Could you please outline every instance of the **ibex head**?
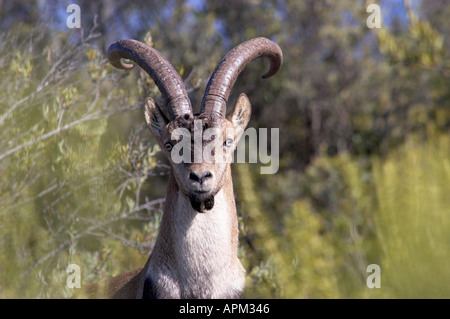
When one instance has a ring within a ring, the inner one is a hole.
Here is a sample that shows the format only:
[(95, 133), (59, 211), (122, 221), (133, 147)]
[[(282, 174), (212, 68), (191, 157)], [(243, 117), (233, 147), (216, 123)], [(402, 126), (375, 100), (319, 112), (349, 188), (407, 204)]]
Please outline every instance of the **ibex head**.
[[(248, 63), (259, 57), (267, 57), (270, 62), (270, 68), (262, 77), (267, 78), (275, 74), (282, 65), (282, 52), (278, 45), (265, 38), (256, 38), (239, 45), (229, 52), (218, 65), (212, 75), (206, 88), (199, 114), (193, 114), (191, 103), (181, 78), (169, 62), (154, 48), (135, 40), (121, 40), (114, 43), (108, 48), (108, 58), (111, 64), (117, 68), (128, 69), (133, 66), (122, 62), (122, 58), (133, 60), (152, 77), (160, 91), (167, 107), (169, 118), (166, 117), (152, 98), (148, 98), (145, 108), (145, 120), (151, 132), (155, 137), (171, 163), (172, 172), (177, 184), (178, 190), (190, 198), (192, 207), (199, 212), (212, 209), (214, 205), (214, 197), (225, 183), (224, 172), (228, 169), (232, 154), (250, 118), (251, 112), (250, 102), (245, 94), (241, 94), (230, 112), (226, 114), (227, 102), (232, 88), (238, 76)], [(182, 142), (184, 147), (179, 147)]]

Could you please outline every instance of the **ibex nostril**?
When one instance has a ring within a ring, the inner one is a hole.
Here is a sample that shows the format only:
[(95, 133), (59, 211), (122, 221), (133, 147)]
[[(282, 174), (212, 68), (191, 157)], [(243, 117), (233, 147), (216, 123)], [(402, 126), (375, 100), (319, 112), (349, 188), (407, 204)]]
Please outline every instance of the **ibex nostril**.
[(195, 173), (194, 172), (190, 172), (189, 176), (189, 180), (190, 179), (196, 182), (200, 182), (201, 184), (201, 178)]
[(213, 175), (212, 174), (210, 171), (206, 171), (208, 172), (205, 172), (203, 176), (203, 180), (208, 180), (206, 179), (212, 178)]

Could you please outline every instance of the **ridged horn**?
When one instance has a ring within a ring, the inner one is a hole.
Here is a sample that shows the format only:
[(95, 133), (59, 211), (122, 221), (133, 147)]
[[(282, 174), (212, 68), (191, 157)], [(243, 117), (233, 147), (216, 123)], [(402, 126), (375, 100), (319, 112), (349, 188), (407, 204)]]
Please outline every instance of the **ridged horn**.
[(183, 82), (176, 71), (170, 63), (160, 52), (146, 44), (136, 40), (120, 40), (110, 45), (107, 52), (109, 62), (115, 67), (121, 69), (129, 69), (134, 66), (123, 62), (122, 58), (128, 59), (137, 63), (142, 69), (146, 71), (156, 84), (164, 99), (169, 113), (170, 120), (186, 114), (192, 114), (192, 107)]
[(266, 38), (259, 37), (242, 43), (231, 50), (222, 60), (217, 66), (210, 78), (202, 101), (200, 113), (214, 113), (220, 116), (225, 116), (226, 111), (226, 107), (231, 90), (238, 76), (248, 64), (255, 59), (262, 57), (267, 57), (270, 62), (270, 67), (268, 71), (262, 75), (262, 78), (268, 78), (275, 74), (281, 67), (283, 59), (280, 47), (274, 42)]

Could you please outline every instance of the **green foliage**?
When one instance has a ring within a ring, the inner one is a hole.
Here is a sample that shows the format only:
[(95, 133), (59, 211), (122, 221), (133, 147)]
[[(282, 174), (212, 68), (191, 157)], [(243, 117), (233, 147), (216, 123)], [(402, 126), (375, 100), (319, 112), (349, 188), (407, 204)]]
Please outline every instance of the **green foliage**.
[[(0, 188), (0, 296), (5, 297), (40, 297), (44, 298), (69, 297), (74, 291), (66, 286), (67, 266), (73, 262), (81, 266), (83, 283), (99, 280), (141, 265), (155, 235), (154, 229), (158, 224), (161, 200), (152, 202), (139, 191), (148, 183), (147, 178), (158, 164), (154, 155), (158, 149), (148, 140), (140, 136), (143, 130), (117, 131), (113, 115), (125, 112), (132, 113), (132, 109), (127, 106), (127, 96), (119, 92), (108, 92), (115, 82), (106, 66), (105, 56), (97, 49), (84, 43), (84, 38), (75, 43), (65, 38), (60, 44), (66, 51), (52, 51), (48, 60), (40, 48), (53, 46), (52, 31), (41, 27), (46, 39), (31, 41), (32, 52), (27, 52), (20, 41), (8, 42), (1, 53), (7, 59), (0, 69), (5, 89), (0, 92), (1, 127), (0, 138), (0, 174), (2, 181)], [(146, 227), (139, 220), (147, 220)], [(128, 134), (131, 140), (123, 139)]]
[(292, 211), (286, 218), (284, 224), (286, 228), (285, 235), (282, 239), (284, 243), (274, 259), (277, 260), (276, 277), (281, 288), (281, 297), (286, 298), (335, 298), (340, 297), (338, 283), (335, 251), (330, 234), (323, 234), (324, 225), (320, 217), (309, 208), (309, 205), (299, 200), (292, 206)]
[[(256, 206), (259, 210), (255, 219), (255, 209), (246, 210), (256, 225), (250, 224), (257, 234), (252, 236), (260, 240), (254, 244), (265, 251), (263, 259), (270, 266), (266, 268), (274, 279), (275, 295), (285, 298), (322, 298), (361, 297), (365, 287), (365, 269), (368, 257), (373, 254), (374, 246), (371, 205), (374, 201), (373, 190), (368, 170), (363, 169), (366, 165), (362, 165), (346, 154), (336, 157), (320, 157), (308, 168), (303, 177), (294, 178), (283, 190), (295, 188), (300, 189), (297, 194), (292, 193), (293, 199), (282, 206), (285, 211), (281, 221), (275, 221), (259, 226), (260, 222), (268, 219), (273, 213), (264, 209), (262, 205)], [(252, 295), (259, 296), (260, 286), (251, 287)], [(244, 193), (248, 193), (251, 188), (247, 186)], [(277, 227), (269, 227), (266, 225), (277, 225)], [(278, 199), (283, 198), (281, 192)], [(250, 206), (245, 202), (244, 207)]]
[[(253, 239), (253, 244), (264, 252), (258, 264), (254, 263), (249, 273), (247, 297), (261, 297), (268, 293), (283, 298), (443, 298), (449, 297), (449, 236), (450, 232), (449, 203), (449, 168), (450, 140), (447, 135), (429, 133), (433, 138), (427, 142), (420, 142), (412, 138), (386, 159), (373, 158), (373, 167), (364, 165), (346, 154), (335, 157), (320, 157), (305, 172), (306, 178), (297, 187), (302, 186), (306, 189), (302, 199), (298, 199), (291, 204), (289, 212), (285, 213), (278, 232), (268, 220), (271, 212), (264, 209), (255, 193), (253, 184), (247, 181), (251, 178), (243, 167), (239, 166), (239, 183), (246, 185), (240, 192), (247, 221), (255, 234), (243, 233)], [(381, 289), (370, 289), (366, 286), (367, 266), (374, 263), (381, 266)]]
[[(296, 200), (282, 222), (282, 231), (278, 233), (273, 228), (253, 227), (258, 231), (257, 236), (261, 242), (257, 245), (265, 248), (265, 260), (271, 265), (265, 269), (275, 281), (276, 293), (285, 298), (363, 298), (372, 297), (395, 298), (445, 298), (449, 296), (448, 283), (449, 275), (449, 234), (450, 220), (448, 212), (449, 202), (449, 168), (450, 140), (447, 135), (429, 133), (433, 138), (427, 142), (419, 142), (413, 138), (386, 159), (373, 158), (374, 166), (363, 169), (357, 161), (345, 154), (333, 158), (321, 157), (306, 170), (305, 199)], [(366, 285), (366, 267), (373, 262), (381, 267), (381, 289), (370, 290)], [(257, 215), (256, 220), (265, 221), (264, 215), (269, 213), (259, 206), (257, 214), (252, 208), (246, 211)], [(255, 285), (253, 293), (259, 297), (259, 290), (265, 290)], [(264, 241), (277, 242), (268, 246)]]
[(409, 28), (409, 33), (407, 37), (397, 37), (390, 33), (388, 29), (383, 29), (379, 31), (378, 38), (381, 52), (387, 55), (394, 62), (401, 62), (408, 66), (413, 66), (430, 67), (435, 66), (441, 63), (445, 55), (444, 41), (444, 37), (435, 30), (428, 21), (420, 20), (413, 14)]
[(375, 216), (377, 236), (382, 248), (383, 258), (381, 265), (382, 275), (382, 289), (386, 291), (387, 296), (402, 298), (450, 298), (450, 292), (450, 228), (450, 199), (448, 195), (450, 191), (450, 139), (448, 135), (433, 135), (433, 139), (426, 143), (421, 143), (411, 139), (397, 151), (392, 153), (386, 161), (375, 161), (374, 173), (377, 195), (379, 204)]

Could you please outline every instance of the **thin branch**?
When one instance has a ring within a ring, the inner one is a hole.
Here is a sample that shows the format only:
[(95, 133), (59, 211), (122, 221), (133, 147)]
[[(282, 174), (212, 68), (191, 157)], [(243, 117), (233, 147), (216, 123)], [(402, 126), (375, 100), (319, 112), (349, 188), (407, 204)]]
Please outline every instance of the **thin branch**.
[(95, 231), (101, 229), (107, 225), (127, 218), (136, 213), (143, 210), (149, 210), (153, 206), (162, 204), (165, 200), (165, 198), (161, 198), (159, 199), (153, 200), (136, 207), (130, 211), (124, 213), (118, 216), (97, 224), (94, 224), (88, 227), (82, 232), (79, 233), (67, 240), (62, 243), (57, 247), (35, 262), (27, 271), (23, 272), (20, 276), (22, 277), (28, 274), (34, 269), (67, 247), (75, 241), (88, 235), (92, 235)]
[(29, 100), (31, 98), (34, 96), (34, 93), (23, 98), (12, 105), (0, 118), (0, 126), (3, 122), (8, 116), (10, 114), (18, 107)]
[[(102, 228), (101, 229), (102, 231), (114, 239), (119, 240), (122, 244), (126, 246), (130, 246), (134, 248), (138, 249), (139, 252), (145, 249), (147, 250), (152, 248), (154, 246), (154, 242), (147, 244), (141, 244), (135, 241), (131, 241), (127, 239), (117, 235), (113, 233), (106, 229)], [(98, 236), (101, 236), (101, 234), (98, 234)]]
[(106, 114), (102, 111), (99, 111), (89, 116), (82, 118), (58, 128), (45, 134), (31, 140), (15, 147), (11, 149), (0, 155), (0, 160), (1, 160), (24, 148), (51, 137), (84, 122), (108, 118), (114, 115), (116, 115), (124, 112), (138, 109), (140, 107), (127, 107), (129, 108), (120, 109)]
[(29, 146), (46, 139), (51, 137), (74, 126), (87, 121), (97, 120), (101, 118), (102, 117), (86, 117), (65, 125), (45, 134), (31, 140), (27, 142), (17, 146), (0, 155), (0, 160), (1, 160), (22, 149)]
[[(85, 38), (81, 38), (78, 44), (72, 45), (68, 45), (61, 51), (62, 53), (58, 58), (52, 65), (50, 69), (37, 86), (35, 91), (13, 104), (5, 113), (1, 115), (0, 120), (0, 125), (4, 122), (7, 117), (16, 109), (23, 104), (31, 99), (35, 99), (40, 92), (54, 81), (57, 82), (59, 74), (66, 74), (70, 67), (75, 64), (72, 58), (75, 54), (76, 51), (73, 49), (80, 45), (85, 45), (91, 40), (97, 38), (102, 34), (95, 32), (99, 25), (96, 16), (94, 18), (94, 24)], [(59, 68), (65, 64), (64, 68)]]

